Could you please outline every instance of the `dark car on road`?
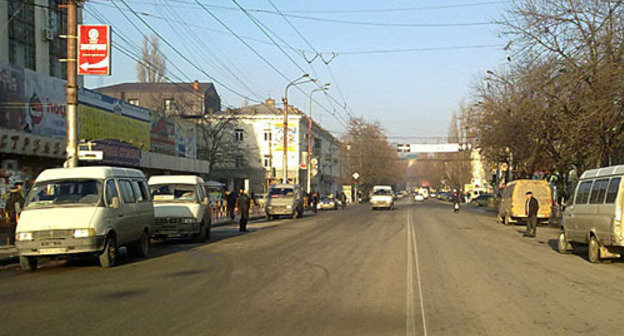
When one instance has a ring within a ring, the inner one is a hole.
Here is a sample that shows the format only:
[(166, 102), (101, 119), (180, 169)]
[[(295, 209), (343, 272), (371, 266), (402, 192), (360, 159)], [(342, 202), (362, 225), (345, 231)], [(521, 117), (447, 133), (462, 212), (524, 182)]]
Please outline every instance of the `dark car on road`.
[(481, 194), (471, 202), (477, 206), (480, 207), (489, 206), (493, 206), (494, 200), (494, 195), (492, 194)]

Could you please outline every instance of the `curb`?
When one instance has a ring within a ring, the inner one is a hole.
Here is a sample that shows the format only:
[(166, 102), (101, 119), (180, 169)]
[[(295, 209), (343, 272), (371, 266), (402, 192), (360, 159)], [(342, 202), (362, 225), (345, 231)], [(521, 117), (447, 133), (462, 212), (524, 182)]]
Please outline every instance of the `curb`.
[(16, 249), (12, 247), (0, 247), (0, 266), (11, 264), (17, 262), (18, 258)]

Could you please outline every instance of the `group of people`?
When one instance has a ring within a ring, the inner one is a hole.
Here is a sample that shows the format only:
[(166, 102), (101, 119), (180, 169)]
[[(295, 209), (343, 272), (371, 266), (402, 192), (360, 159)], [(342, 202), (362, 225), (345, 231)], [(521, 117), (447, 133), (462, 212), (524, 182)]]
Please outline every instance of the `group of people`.
[(232, 221), (235, 219), (235, 210), (237, 207), (240, 215), (239, 226), (239, 232), (247, 232), (247, 225), (249, 218), (249, 214), (251, 207), (251, 198), (242, 187), (238, 192), (234, 191), (227, 191), (225, 196), (227, 213)]

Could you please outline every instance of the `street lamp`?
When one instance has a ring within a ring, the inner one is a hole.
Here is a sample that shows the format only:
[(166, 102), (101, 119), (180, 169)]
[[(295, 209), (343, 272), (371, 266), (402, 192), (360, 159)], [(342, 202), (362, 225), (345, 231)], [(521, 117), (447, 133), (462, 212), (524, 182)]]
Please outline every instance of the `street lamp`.
[(288, 90), (290, 86), (291, 86), (317, 81), (314, 79), (309, 79), (302, 81), (301, 80), (305, 78), (309, 78), (309, 74), (305, 74), (293, 81), (287, 84), (284, 95), (283, 102), (284, 109), (283, 114), (283, 149), (283, 175), (282, 182), (287, 184), (287, 171), (288, 173), (287, 165), (288, 157), (287, 159), (288, 149), (288, 94)]
[(311, 166), (312, 148), (312, 144), (311, 140), (312, 136), (312, 95), (316, 92), (325, 91), (329, 89), (330, 83), (326, 83), (326, 84), (311, 91), (309, 96), (310, 98), (309, 102), (308, 119), (308, 142), (307, 147), (308, 145), (307, 166), (307, 190), (308, 195), (311, 191)]

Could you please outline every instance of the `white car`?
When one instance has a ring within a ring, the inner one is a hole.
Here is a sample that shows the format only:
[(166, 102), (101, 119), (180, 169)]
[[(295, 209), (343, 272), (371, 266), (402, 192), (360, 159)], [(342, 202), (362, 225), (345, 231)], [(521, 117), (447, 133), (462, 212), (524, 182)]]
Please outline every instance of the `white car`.
[(423, 195), (419, 194), (417, 194), (416, 196), (415, 194), (414, 200), (417, 202), (424, 202), (425, 199)]
[(394, 206), (394, 200), (395, 196), (392, 189), (383, 189), (379, 188), (374, 190), (371, 196), (370, 202), (372, 210), (376, 210), (380, 208), (392, 209)]

